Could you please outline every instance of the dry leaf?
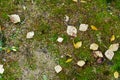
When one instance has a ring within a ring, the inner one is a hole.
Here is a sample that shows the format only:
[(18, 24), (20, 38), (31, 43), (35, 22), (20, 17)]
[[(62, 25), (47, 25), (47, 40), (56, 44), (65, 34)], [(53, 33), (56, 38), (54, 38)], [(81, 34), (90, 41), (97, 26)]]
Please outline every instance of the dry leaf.
[(58, 37), (57, 41), (61, 43), (63, 40), (63, 38), (62, 37)]
[(88, 28), (88, 24), (80, 24), (79, 29), (81, 31), (86, 31)]
[(10, 18), (11, 22), (16, 23), (20, 22), (21, 21), (19, 15), (15, 14), (11, 14), (13, 15), (8, 15)]
[(78, 2), (78, 0), (73, 0), (74, 2)]
[(93, 25), (91, 25), (91, 29), (94, 30), (98, 30), (97, 27), (96, 27)]
[(98, 57), (103, 57), (103, 55), (101, 51), (94, 51), (95, 55)]
[(69, 20), (69, 16), (65, 15), (65, 22), (68, 22)]
[(109, 48), (109, 50), (113, 51), (117, 51), (119, 47), (119, 43), (114, 43), (116, 44), (111, 44)]
[(85, 65), (85, 61), (81, 60), (77, 62), (77, 65), (81, 67), (83, 67)]
[(114, 77), (117, 78), (119, 77), (119, 73), (117, 72), (118, 71), (114, 72)]
[(66, 62), (67, 63), (71, 62), (73, 59), (71, 58), (69, 59), (67, 59)]
[(67, 26), (67, 33), (68, 35), (76, 37), (77, 31), (77, 29), (73, 26)]
[(115, 39), (115, 35), (112, 35), (110, 39), (110, 41), (114, 41)]
[(99, 44), (93, 43), (90, 45), (90, 49), (93, 50), (97, 50), (99, 46), (97, 45)]
[(73, 42), (74, 47), (76, 48), (80, 48), (82, 45), (82, 41), (80, 41), (76, 43)]
[(12, 50), (9, 49), (8, 48), (6, 52), (8, 53)]
[(114, 52), (110, 50), (107, 50), (105, 53), (106, 58), (110, 60), (112, 60), (112, 59), (114, 56)]
[(55, 68), (56, 73), (58, 73), (62, 71), (62, 67), (59, 65), (55, 66), (54, 70)]
[(3, 65), (0, 64), (0, 74), (3, 74), (4, 70)]
[(24, 10), (26, 10), (26, 6), (22, 5), (24, 6), (22, 6)]
[(82, 3), (87, 3), (87, 1), (81, 0), (79, 1)]
[(34, 34), (34, 32), (32, 31), (30, 32), (28, 32), (26, 36), (26, 38), (33, 38)]

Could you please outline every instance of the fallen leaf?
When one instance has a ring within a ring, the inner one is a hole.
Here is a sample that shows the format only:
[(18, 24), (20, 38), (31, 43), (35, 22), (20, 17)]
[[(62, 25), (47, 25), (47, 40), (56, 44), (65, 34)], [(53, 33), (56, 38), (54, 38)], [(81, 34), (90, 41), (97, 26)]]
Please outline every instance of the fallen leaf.
[(26, 38), (33, 38), (34, 34), (34, 32), (32, 31), (30, 32), (28, 32), (26, 36)]
[(67, 63), (71, 62), (73, 59), (71, 58), (69, 59), (67, 59), (66, 62)]
[(105, 53), (106, 58), (110, 60), (112, 60), (112, 59), (114, 56), (114, 52), (110, 50), (107, 50)]
[(98, 31), (97, 27), (96, 27), (93, 25), (91, 25), (91, 29), (96, 31), (97, 29)]
[(69, 16), (65, 15), (65, 22), (68, 22), (69, 20)]
[(87, 1), (81, 0), (79, 1), (82, 3), (87, 3)]
[(115, 35), (112, 35), (110, 39), (110, 41), (114, 41), (115, 39)]
[(119, 77), (119, 74), (116, 70), (114, 73), (114, 77), (117, 78)]
[(22, 6), (24, 11), (25, 9), (26, 11), (26, 6), (25, 5)]
[(99, 44), (93, 43), (90, 45), (90, 49), (93, 50), (97, 50), (99, 46), (97, 45)]
[(73, 0), (74, 2), (78, 2), (78, 0)]
[(101, 51), (94, 51), (94, 54), (98, 57), (103, 57), (103, 55)]
[(19, 15), (15, 14), (11, 14), (13, 15), (8, 15), (10, 18), (11, 22), (16, 23), (20, 22), (21, 21)]
[(3, 74), (4, 70), (3, 65), (0, 64), (0, 74)]
[(62, 37), (58, 37), (57, 41), (60, 43), (64, 40), (63, 39)]
[(73, 26), (67, 26), (67, 33), (68, 35), (76, 37), (77, 35), (77, 29)]
[(85, 65), (85, 61), (81, 60), (77, 62), (77, 65), (81, 67), (83, 67)]
[(9, 49), (7, 49), (7, 53), (8, 53), (12, 50)]
[(82, 45), (82, 41), (80, 41), (76, 43), (73, 42), (74, 47), (76, 48), (80, 48)]
[(55, 68), (56, 73), (58, 73), (62, 71), (62, 67), (59, 65), (55, 66), (54, 70)]
[(114, 43), (116, 44), (111, 44), (109, 48), (109, 50), (113, 51), (117, 51), (119, 47), (119, 43)]
[(85, 31), (88, 29), (88, 24), (80, 24), (79, 29), (79, 30), (84, 32)]

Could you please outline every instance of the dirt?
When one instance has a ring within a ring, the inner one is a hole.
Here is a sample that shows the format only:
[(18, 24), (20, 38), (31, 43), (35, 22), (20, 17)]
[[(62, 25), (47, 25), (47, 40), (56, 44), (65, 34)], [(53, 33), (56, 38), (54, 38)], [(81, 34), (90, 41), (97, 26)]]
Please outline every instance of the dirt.
[[(49, 80), (59, 80), (57, 76), (56, 75), (55, 71), (54, 70), (54, 66), (56, 65), (55, 61), (51, 56), (51, 54), (46, 50), (48, 49), (40, 49), (38, 46), (38, 49), (32, 51), (34, 52), (30, 53), (34, 58), (35, 62), (33, 64), (35, 65), (35, 69), (33, 70), (32, 70), (27, 66), (25, 66), (27, 62), (26, 56), (27, 58), (29, 56), (27, 56), (22, 55), (20, 60), (19, 61), (20, 67), (21, 65), (22, 73), (22, 77), (19, 79), (24, 80), (34, 80), (32, 79), (37, 80), (42, 80), (43, 75), (46, 75)], [(28, 65), (30, 65), (29, 63)]]

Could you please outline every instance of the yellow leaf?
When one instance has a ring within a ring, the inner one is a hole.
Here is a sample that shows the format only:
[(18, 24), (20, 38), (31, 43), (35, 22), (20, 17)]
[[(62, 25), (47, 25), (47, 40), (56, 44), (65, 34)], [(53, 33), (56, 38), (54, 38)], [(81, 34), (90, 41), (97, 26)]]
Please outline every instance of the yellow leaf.
[(8, 53), (12, 50), (9, 49), (7, 49), (7, 53)]
[(74, 47), (76, 48), (80, 48), (82, 45), (82, 41), (75, 43), (73, 42)]
[(86, 3), (87, 2), (83, 0), (79, 1), (82, 3)]
[(73, 0), (74, 2), (78, 2), (78, 0)]
[(115, 39), (115, 35), (112, 35), (110, 39), (110, 41), (114, 41)]
[(116, 70), (114, 73), (114, 77), (117, 78), (119, 77), (119, 74)]
[(72, 58), (68, 59), (67, 58), (66, 63), (68, 63), (72, 61)]
[(93, 25), (91, 25), (91, 29), (96, 31), (97, 29), (98, 31), (97, 27), (96, 27)]

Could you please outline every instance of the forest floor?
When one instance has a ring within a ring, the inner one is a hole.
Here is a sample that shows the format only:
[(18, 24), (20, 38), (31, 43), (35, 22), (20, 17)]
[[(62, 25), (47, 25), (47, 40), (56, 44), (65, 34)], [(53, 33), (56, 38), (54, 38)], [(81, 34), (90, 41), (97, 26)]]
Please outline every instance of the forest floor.
[[(110, 45), (116, 43), (120, 43), (120, 0), (84, 0), (76, 2), (73, 0), (0, 0), (0, 44), (4, 49), (0, 49), (0, 64), (2, 64), (4, 68), (4, 73), (0, 75), (0, 80), (120, 80), (120, 78), (115, 79), (114, 75), (114, 71), (120, 73), (120, 48), (116, 51), (114, 56), (112, 60), (107, 59), (104, 53), (108, 49)], [(103, 56), (103, 61), (99, 63), (97, 58), (94, 57), (93, 52), (90, 48), (91, 43), (96, 43), (100, 46), (98, 50), (102, 52)], [(67, 26), (70, 25), (75, 26), (77, 30), (77, 37), (72, 37), (67, 34)], [(12, 14), (16, 14), (20, 16), (21, 22), (15, 24), (11, 22), (9, 16), (7, 16)], [(87, 31), (83, 32), (79, 31), (79, 24), (88, 24), (89, 26)], [(82, 41), (82, 46), (78, 49), (74, 48), (73, 41), (77, 42)], [(58, 65), (62, 66), (62, 71), (56, 74), (54, 67)], [(82, 67), (78, 67), (77, 62), (80, 60), (84, 60), (86, 64)], [(32, 31), (34, 32), (34, 36), (30, 39), (26, 38), (27, 33)], [(61, 37), (64, 39), (62, 43), (57, 42), (57, 37)], [(69, 20), (66, 22), (65, 16), (69, 16)], [(94, 25), (96, 27), (93, 29), (91, 29), (90, 25)], [(13, 45), (16, 49), (16, 51), (12, 51)], [(114, 35), (115, 37), (111, 42), (110, 39)]]

